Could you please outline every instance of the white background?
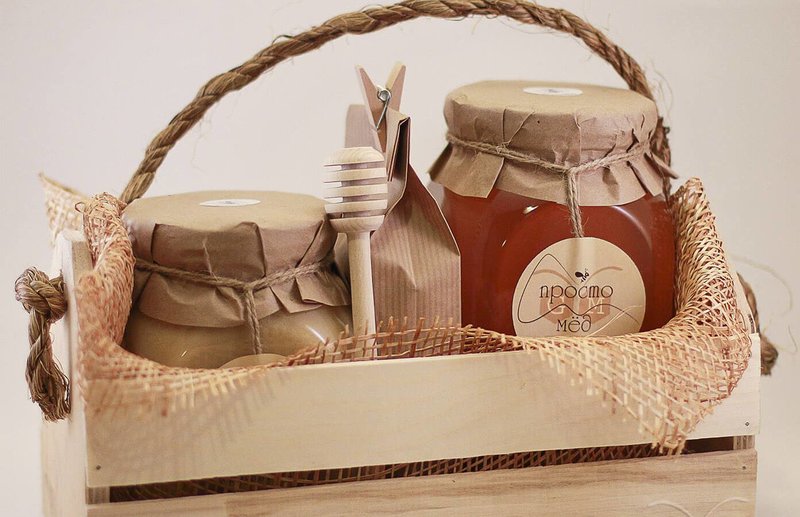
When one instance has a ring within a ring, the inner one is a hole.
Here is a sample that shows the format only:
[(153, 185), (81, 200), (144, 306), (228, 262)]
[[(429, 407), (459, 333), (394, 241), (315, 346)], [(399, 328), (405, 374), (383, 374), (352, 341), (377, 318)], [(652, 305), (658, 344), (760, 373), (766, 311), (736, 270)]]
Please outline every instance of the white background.
[[(28, 265), (49, 265), (48, 234), (36, 172), (42, 171), (86, 193), (119, 192), (140, 159), (148, 142), (211, 76), (235, 66), (281, 34), (297, 32), (338, 13), (362, 8), (367, 0), (305, 1), (225, 1), (31, 2), (1, 0), (0, 5), (0, 220), (3, 242), (0, 254), (0, 326), (3, 344), (0, 365), (0, 508), (3, 515), (40, 515), (39, 410), (28, 400), (23, 375), (26, 352), (26, 317), (12, 295), (13, 280)], [(787, 1), (551, 1), (602, 27), (646, 68), (670, 125), (675, 169), (684, 177), (696, 175), (704, 179), (728, 248), (739, 268), (756, 287), (768, 329), (783, 351), (773, 377), (762, 380), (762, 429), (756, 445), (759, 451), (759, 515), (791, 515), (800, 511), (800, 405), (797, 400), (800, 365), (788, 328), (797, 323), (797, 311), (787, 312), (789, 293), (779, 281), (750, 263), (767, 265), (800, 293), (798, 230), (800, 204), (797, 192), (800, 112), (797, 100), (800, 3)], [(397, 59), (409, 65), (402, 109), (413, 117), (412, 159), (418, 171), (425, 171), (442, 147), (445, 128), (441, 112), (445, 94), (461, 84), (489, 78), (580, 81), (623, 86), (610, 68), (575, 40), (501, 20), (472, 19), (458, 22), (420, 20), (367, 36), (351, 36), (284, 64), (242, 92), (230, 95), (184, 138), (162, 166), (151, 194), (215, 188), (248, 188), (320, 192), (320, 165), (327, 153), (341, 145), (345, 106), (360, 99), (353, 66), (360, 63), (380, 82)]]

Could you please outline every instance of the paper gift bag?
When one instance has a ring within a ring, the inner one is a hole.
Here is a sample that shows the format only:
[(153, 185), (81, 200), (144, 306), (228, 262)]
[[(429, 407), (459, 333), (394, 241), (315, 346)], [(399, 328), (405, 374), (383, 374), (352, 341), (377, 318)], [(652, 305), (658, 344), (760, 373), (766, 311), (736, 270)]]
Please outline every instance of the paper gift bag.
[(384, 152), (389, 179), (389, 205), (384, 224), (371, 236), (373, 278), (377, 320), (386, 329), (391, 317), (400, 326), (406, 318), (409, 325), (415, 325), (421, 317), (431, 324), (438, 318), (443, 324), (451, 320), (455, 323), (460, 323), (460, 260), (458, 248), (445, 219), (435, 200), (425, 187), (409, 162), (410, 136), (410, 118), (398, 111), (405, 67), (397, 66), (387, 84), (392, 94), (382, 118), (383, 103), (377, 100), (377, 88), (360, 68), (359, 72), (367, 104), (351, 106), (347, 116), (346, 147), (372, 146)]

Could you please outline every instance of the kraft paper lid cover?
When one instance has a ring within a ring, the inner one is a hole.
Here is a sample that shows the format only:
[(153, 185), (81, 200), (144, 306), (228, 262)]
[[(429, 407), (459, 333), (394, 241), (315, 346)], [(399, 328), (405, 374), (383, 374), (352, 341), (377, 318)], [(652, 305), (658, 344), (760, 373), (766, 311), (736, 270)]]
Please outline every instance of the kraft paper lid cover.
[[(486, 143), (562, 166), (572, 167), (612, 155), (625, 153), (637, 144), (649, 142), (656, 128), (658, 117), (656, 105), (650, 99), (630, 90), (584, 84), (520, 81), (485, 81), (464, 86), (453, 91), (446, 97), (444, 113), (450, 134), (461, 141)], [(533, 198), (562, 203), (566, 200), (563, 175), (540, 166), (517, 161), (489, 152), (483, 152), (467, 146), (450, 143), (432, 167), (431, 175), (434, 180), (460, 195), (486, 198), (493, 187)], [(668, 167), (650, 153), (649, 144), (645, 153), (627, 160), (578, 173), (579, 203), (588, 206), (623, 204), (639, 199), (647, 193), (656, 195), (662, 192), (662, 174), (672, 174)]]
[[(350, 305), (348, 289), (332, 265), (332, 251), (336, 235), (326, 218), (323, 200), (307, 195), (273, 192), (235, 191), (208, 191), (137, 199), (126, 208), (123, 215), (137, 259), (169, 268), (249, 282), (304, 266), (321, 263), (318, 270), (286, 279), (254, 292), (257, 317), (263, 318), (281, 309), (292, 313), (314, 309), (321, 305), (334, 306)], [(178, 279), (171, 275), (147, 271), (137, 267), (135, 272), (134, 303), (142, 314), (178, 325), (218, 327), (243, 325), (244, 310), (242, 293), (231, 287), (219, 287)]]

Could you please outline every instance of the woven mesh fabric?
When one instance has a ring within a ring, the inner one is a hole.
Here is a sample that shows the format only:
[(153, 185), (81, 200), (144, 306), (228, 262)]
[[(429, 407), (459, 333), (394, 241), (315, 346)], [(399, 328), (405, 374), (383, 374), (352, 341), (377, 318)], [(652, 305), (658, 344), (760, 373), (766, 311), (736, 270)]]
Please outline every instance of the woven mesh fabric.
[(125, 205), (106, 193), (86, 203), (83, 212), (84, 229), (94, 260), (94, 269), (79, 280), (77, 291), (80, 328), (80, 391), (88, 408), (134, 408), (139, 411), (191, 406), (198, 397), (235, 397), (237, 386), (258, 381), (269, 368), (362, 360), (364, 347), (378, 348), (377, 360), (464, 354), (489, 353), (524, 349), (533, 351), (591, 396), (596, 395), (614, 411), (624, 411), (637, 423), (644, 438), (663, 449), (679, 452), (688, 435), (702, 418), (730, 394), (746, 368), (750, 354), (750, 341), (737, 307), (734, 285), (701, 182), (692, 178), (673, 195), (672, 203), (677, 231), (677, 314), (665, 327), (648, 332), (615, 337), (553, 338), (518, 338), (471, 327), (455, 327), (434, 322), (428, 326), (390, 322), (372, 336), (353, 336), (308, 348), (282, 362), (264, 366), (218, 370), (201, 370), (167, 367), (129, 353), (118, 345), (130, 310), (133, 260), (130, 243), (119, 215)]
[(42, 185), (45, 196), (45, 205), (46, 213), (51, 231), (51, 242), (55, 242), (55, 237), (63, 230), (67, 229), (76, 230), (81, 230), (82, 226), (81, 215), (76, 209), (76, 205), (89, 199), (85, 196), (41, 174), (39, 178)]

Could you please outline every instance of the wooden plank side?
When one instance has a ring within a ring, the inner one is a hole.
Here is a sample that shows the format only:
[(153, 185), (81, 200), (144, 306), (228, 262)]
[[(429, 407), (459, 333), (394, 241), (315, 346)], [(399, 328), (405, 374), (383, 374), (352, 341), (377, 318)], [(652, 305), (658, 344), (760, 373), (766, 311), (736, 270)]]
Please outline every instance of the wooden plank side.
[(89, 508), (90, 517), (129, 517), (145, 515), (223, 517), (251, 517), (275, 514), (308, 515), (398, 513), (420, 515), (528, 515), (551, 516), (575, 515), (652, 516), (709, 515), (713, 517), (753, 515), (756, 483), (756, 452), (751, 450), (718, 452), (677, 457), (667, 457), (499, 471), (364, 482), (237, 494), (231, 494), (156, 501), (94, 505)]
[[(128, 414), (122, 411), (86, 415), (89, 428), (89, 486), (109, 486), (256, 473), (308, 470), (476, 456), (511, 452), (643, 443), (634, 422), (620, 414), (614, 414), (570, 384), (533, 353), (513, 352), (496, 354), (323, 365), (274, 370), (260, 383), (241, 388), (234, 402), (209, 399), (188, 410), (179, 410), (166, 417), (156, 414)], [(692, 438), (752, 434), (758, 422), (757, 391), (758, 363), (755, 359), (731, 398), (725, 402), (693, 433)]]
[(77, 358), (77, 312), (75, 308), (75, 283), (80, 274), (91, 269), (91, 258), (88, 248), (79, 233), (70, 231), (61, 234), (57, 240), (54, 256), (53, 275), (60, 271), (63, 276), (67, 295), (68, 310), (64, 319), (53, 326), (53, 345), (54, 353), (70, 379), (73, 387), (71, 394), (71, 413), (67, 419), (57, 422), (44, 422), (41, 433), (42, 455), (43, 511), (49, 517), (86, 515), (87, 492), (86, 483), (86, 441), (83, 403), (75, 386)]

